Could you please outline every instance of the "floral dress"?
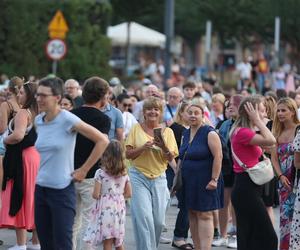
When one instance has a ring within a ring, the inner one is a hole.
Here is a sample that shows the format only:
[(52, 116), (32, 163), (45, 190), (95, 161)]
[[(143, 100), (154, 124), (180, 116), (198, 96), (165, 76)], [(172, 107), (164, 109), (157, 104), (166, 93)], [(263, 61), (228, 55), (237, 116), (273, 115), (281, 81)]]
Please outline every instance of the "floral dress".
[[(290, 233), (293, 215), (294, 206), (295, 200), (295, 193), (288, 191), (279, 181), (280, 210), (280, 250), (289, 250)], [(278, 158), (280, 166), (282, 172), (288, 179), (293, 186), (294, 181), (295, 171), (293, 163), (294, 157), (293, 143), (282, 143), (277, 145), (277, 150)]]
[(91, 212), (91, 216), (87, 230), (84, 236), (84, 241), (88, 242), (94, 246), (100, 245), (104, 240), (109, 239), (115, 239), (114, 243), (116, 247), (122, 246), (124, 241), (125, 231), (125, 223), (126, 209), (125, 200), (123, 195), (125, 186), (129, 179), (128, 175), (119, 176), (117, 177), (111, 176), (103, 170), (99, 169), (95, 174), (95, 181), (101, 183), (101, 196), (98, 200), (97, 199)]
[[(300, 181), (298, 181), (298, 186), (295, 182), (295, 187), (296, 197), (295, 201), (293, 218), (292, 223), (291, 229), (290, 244), (290, 250), (299, 250), (300, 248)], [(294, 140), (294, 148), (295, 152), (300, 152), (300, 131), (296, 136)]]

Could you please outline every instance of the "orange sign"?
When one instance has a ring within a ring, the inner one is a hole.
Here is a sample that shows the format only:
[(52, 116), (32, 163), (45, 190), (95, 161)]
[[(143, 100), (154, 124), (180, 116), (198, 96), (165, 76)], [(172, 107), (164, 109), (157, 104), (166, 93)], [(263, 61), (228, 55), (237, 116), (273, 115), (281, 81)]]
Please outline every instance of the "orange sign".
[(49, 36), (52, 39), (57, 38), (61, 39), (65, 39), (67, 33), (69, 29), (65, 19), (61, 11), (59, 9), (51, 21), (48, 26)]

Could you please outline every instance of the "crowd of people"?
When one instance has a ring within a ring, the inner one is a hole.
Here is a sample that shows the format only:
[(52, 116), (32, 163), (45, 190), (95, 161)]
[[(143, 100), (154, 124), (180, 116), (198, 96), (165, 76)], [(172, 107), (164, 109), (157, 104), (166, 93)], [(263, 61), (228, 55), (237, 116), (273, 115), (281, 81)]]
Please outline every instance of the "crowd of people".
[[(102, 244), (104, 250), (115, 248), (119, 250), (124, 249), (126, 210), (130, 207), (134, 233), (136, 250), (155, 250), (160, 243), (171, 243), (174, 248), (183, 249), (209, 250), (212, 246), (246, 250), (300, 250), (300, 185), (299, 181), (300, 155), (300, 92), (295, 88), (287, 93), (286, 82), (265, 92), (269, 77), (253, 79), (256, 91), (265, 95), (250, 94), (247, 78), (243, 75), (240, 89), (226, 93), (211, 79), (204, 82), (196, 78), (184, 78), (175, 84), (170, 79), (168, 92), (164, 93), (160, 84), (144, 79), (137, 85), (125, 88), (117, 77), (107, 81), (99, 77), (90, 77), (81, 85), (74, 79), (63, 80), (53, 76), (26, 82), (18, 77), (12, 77), (5, 88), (0, 109), (0, 178), (1, 190), (0, 228), (14, 228), (16, 233), (16, 245), (9, 250), (38, 249), (61, 249), (66, 250), (93, 249)], [(274, 179), (263, 185), (256, 185), (244, 169), (253, 167), (265, 157), (271, 160), (275, 175)], [(170, 241), (162, 236), (166, 226), (165, 218), (172, 194), (178, 199), (178, 208), (173, 237)], [(276, 236), (274, 207), (280, 206), (280, 238)], [(181, 173), (182, 186), (180, 190), (172, 192), (174, 177)], [(27, 231), (32, 232), (32, 240), (27, 240)], [(188, 242), (190, 230), (193, 244)]]

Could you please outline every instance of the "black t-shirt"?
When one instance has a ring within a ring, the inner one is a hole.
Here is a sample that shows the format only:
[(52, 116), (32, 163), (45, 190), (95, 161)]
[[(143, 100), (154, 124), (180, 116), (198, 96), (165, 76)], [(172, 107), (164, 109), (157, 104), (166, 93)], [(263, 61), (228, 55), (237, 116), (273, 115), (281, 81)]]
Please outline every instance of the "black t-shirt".
[[(74, 110), (70, 111), (77, 116), (83, 121), (99, 130), (99, 131), (108, 135), (110, 128), (110, 118), (102, 112), (96, 108), (92, 107), (87, 107), (83, 106)], [(80, 134), (78, 134), (76, 140), (75, 152), (74, 159), (74, 168), (77, 169), (82, 166), (82, 165), (86, 160), (89, 156), (94, 146), (94, 142), (93, 142)], [(90, 170), (85, 178), (93, 178), (97, 169), (99, 168), (99, 160)]]

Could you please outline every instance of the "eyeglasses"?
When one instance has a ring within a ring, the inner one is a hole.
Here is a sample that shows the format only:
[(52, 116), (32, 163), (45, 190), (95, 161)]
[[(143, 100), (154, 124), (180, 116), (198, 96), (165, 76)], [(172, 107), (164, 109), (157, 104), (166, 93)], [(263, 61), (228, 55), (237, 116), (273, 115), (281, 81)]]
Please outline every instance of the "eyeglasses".
[(55, 96), (52, 94), (48, 94), (40, 93), (36, 93), (35, 96), (35, 98), (38, 98), (39, 97), (43, 99), (49, 96)]
[(179, 99), (181, 97), (179, 96), (175, 96), (169, 95), (168, 98), (173, 99)]
[(132, 105), (133, 104), (129, 104), (123, 103), (123, 107), (131, 107)]

